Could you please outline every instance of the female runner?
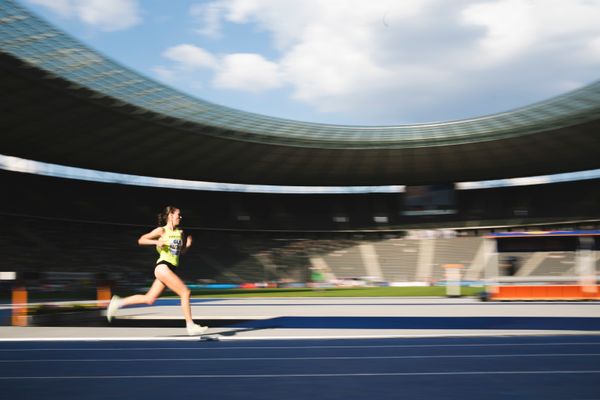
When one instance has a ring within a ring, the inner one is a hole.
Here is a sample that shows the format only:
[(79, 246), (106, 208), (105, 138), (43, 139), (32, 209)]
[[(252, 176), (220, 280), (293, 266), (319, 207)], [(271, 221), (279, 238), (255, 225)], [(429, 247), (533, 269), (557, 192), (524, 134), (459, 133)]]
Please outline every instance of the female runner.
[(152, 305), (167, 286), (181, 298), (181, 305), (186, 323), (186, 328), (189, 335), (200, 335), (206, 331), (208, 327), (195, 324), (191, 316), (190, 297), (190, 290), (177, 275), (175, 271), (179, 263), (179, 257), (186, 252), (192, 246), (192, 237), (188, 235), (184, 238), (183, 231), (177, 228), (182, 218), (179, 208), (168, 205), (158, 217), (158, 227), (140, 237), (138, 241), (138, 245), (151, 245), (155, 246), (159, 254), (154, 271), (155, 280), (146, 294), (133, 295), (125, 298), (113, 296), (108, 306), (106, 314), (109, 323), (119, 308), (135, 304), (144, 304)]

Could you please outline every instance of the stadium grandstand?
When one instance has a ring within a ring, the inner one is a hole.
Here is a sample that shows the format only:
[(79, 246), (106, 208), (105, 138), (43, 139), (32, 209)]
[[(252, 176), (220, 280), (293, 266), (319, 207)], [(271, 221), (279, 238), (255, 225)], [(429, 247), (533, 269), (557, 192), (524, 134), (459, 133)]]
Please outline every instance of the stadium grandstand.
[[(59, 273), (105, 273), (119, 282), (140, 281), (127, 275), (146, 276), (155, 254), (137, 246), (136, 239), (151, 228), (156, 214), (166, 204), (175, 204), (185, 212), (185, 228), (191, 231), (199, 246), (187, 256), (183, 277), (189, 282), (308, 282), (311, 268), (323, 269), (331, 281), (361, 278), (375, 282), (431, 283), (443, 279), (444, 264), (465, 265), (465, 276), (474, 281), (482, 278), (481, 257), (485, 234), (503, 230), (600, 229), (600, 177), (540, 184), (490, 187), (468, 183), (590, 171), (600, 169), (600, 82), (524, 108), (466, 120), (395, 126), (343, 126), (292, 121), (240, 111), (193, 98), (123, 67), (45, 22), (13, 0), (0, 2), (0, 73), (1, 124), (0, 217), (2, 225), (0, 271)], [(17, 170), (9, 160), (23, 160), (110, 173), (188, 181), (214, 182), (217, 189), (208, 190), (150, 186), (124, 181), (98, 182)], [(561, 253), (529, 254), (521, 261), (526, 267), (518, 273), (572, 274), (573, 256)], [(309, 189), (305, 192), (218, 190), (222, 184), (286, 186), (303, 188), (360, 187), (372, 188), (383, 185), (402, 189), (329, 192)]]

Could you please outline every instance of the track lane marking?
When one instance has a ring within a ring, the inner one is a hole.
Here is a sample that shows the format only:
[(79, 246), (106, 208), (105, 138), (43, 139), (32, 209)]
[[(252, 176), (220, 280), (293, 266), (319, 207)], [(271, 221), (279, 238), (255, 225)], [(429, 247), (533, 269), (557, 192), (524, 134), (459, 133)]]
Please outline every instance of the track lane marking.
[(125, 347), (117, 348), (36, 348), (6, 349), (0, 349), (0, 352), (39, 351), (137, 351), (160, 350), (204, 351), (250, 350), (266, 350), (271, 349), (275, 350), (296, 349), (355, 349), (368, 348), (423, 348), (466, 347), (499, 347), (522, 346), (558, 346), (569, 345), (600, 346), (600, 342), (549, 342), (545, 343), (499, 343), (477, 344), (435, 344), (425, 345), (421, 344), (407, 345), (327, 345), (305, 346), (234, 346), (212, 347), (139, 347), (129, 348)]
[(0, 363), (25, 363), (48, 362), (146, 362), (150, 361), (154, 362), (185, 361), (254, 361), (309, 360), (367, 360), (390, 359), (440, 359), (463, 358), (500, 358), (523, 357), (599, 357), (600, 353), (557, 353), (553, 354), (500, 354), (478, 355), (443, 355), (421, 356), (416, 355), (400, 356), (342, 356), (320, 357), (236, 357), (214, 358), (131, 358), (95, 359), (22, 359), (0, 360)]
[(66, 376), (40, 376), (12, 377), (0, 376), (0, 381), (15, 380), (49, 380), (72, 379), (179, 379), (202, 378), (210, 379), (221, 378), (233, 379), (238, 378), (266, 378), (270, 379), (275, 378), (315, 378), (322, 377), (326, 378), (339, 377), (369, 377), (402, 376), (449, 376), (472, 375), (546, 375), (569, 374), (600, 374), (600, 370), (556, 370), (554, 371), (534, 370), (528, 371), (491, 371), (487, 372), (479, 371), (463, 371), (417, 372), (394, 372), (372, 373), (339, 373), (317, 374), (200, 374), (178, 375), (109, 375), (87, 376), (82, 375)]

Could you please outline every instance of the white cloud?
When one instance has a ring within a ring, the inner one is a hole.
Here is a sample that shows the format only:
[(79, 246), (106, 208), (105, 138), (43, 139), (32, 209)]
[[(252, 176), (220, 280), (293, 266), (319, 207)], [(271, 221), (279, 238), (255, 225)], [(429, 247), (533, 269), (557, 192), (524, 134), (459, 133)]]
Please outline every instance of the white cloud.
[(196, 90), (205, 87), (194, 74), (204, 70), (216, 70), (219, 65), (219, 60), (214, 55), (202, 48), (191, 44), (181, 44), (166, 49), (161, 55), (172, 62), (170, 66), (159, 65), (152, 68), (152, 70), (159, 80), (172, 84), (185, 80), (188, 88), (192, 88)]
[(192, 17), (198, 20), (200, 24), (200, 28), (196, 29), (196, 32), (201, 35), (213, 38), (217, 38), (221, 36), (221, 23), (222, 15), (225, 9), (224, 6), (218, 3), (201, 3), (199, 4), (194, 4), (190, 6), (189, 12)]
[(587, 46), (583, 52), (582, 56), (586, 61), (591, 62), (596, 62), (596, 63), (600, 62), (600, 36), (599, 36), (591, 40), (590, 40)]
[(174, 81), (176, 76), (176, 72), (174, 70), (164, 66), (160, 66), (153, 67), (152, 70), (155, 73), (159, 79), (163, 81), (170, 82)]
[(103, 31), (116, 31), (126, 29), (139, 24), (142, 20), (140, 13), (139, 5), (137, 0), (29, 0), (30, 3), (40, 5), (46, 7), (65, 18), (76, 18), (88, 25)]
[(533, 51), (549, 52), (555, 50), (573, 50), (585, 48), (587, 42), (594, 37), (589, 35), (594, 32), (600, 33), (600, 1), (595, 0), (591, 1), (579, 0), (570, 2), (567, 6), (564, 1), (556, 0), (531, 1), (511, 0), (501, 0), (493, 2), (470, 5), (464, 9), (463, 15), (466, 23), (482, 26), (485, 30), (485, 34), (481, 37), (479, 51), (483, 53), (483, 58), (491, 62), (493, 67), (494, 62), (507, 58), (526, 57), (525, 53)]
[(503, 59), (513, 57), (527, 50), (536, 39), (536, 20), (530, 16), (536, 11), (534, 3), (526, 1), (505, 0), (487, 3), (480, 3), (469, 6), (462, 12), (465, 24), (480, 26), (486, 30), (479, 40), (480, 45), (479, 49), (480, 55), (476, 60), (477, 64), (484, 62), (491, 65)]
[[(204, 69), (214, 70), (213, 86), (218, 88), (253, 92), (255, 93), (280, 87), (283, 83), (282, 76), (278, 64), (270, 61), (258, 54), (246, 53), (231, 54), (219, 57), (197, 46), (190, 44), (181, 44), (167, 49), (161, 55), (172, 61), (174, 65), (168, 66), (155, 66), (152, 71), (162, 80), (172, 82), (184, 76), (186, 80), (194, 81), (194, 74)], [(204, 87), (196, 81), (195, 88)]]
[(214, 85), (220, 88), (233, 89), (252, 92), (259, 92), (280, 87), (282, 84), (278, 65), (257, 54), (243, 53), (226, 55), (222, 60), (222, 64), (214, 80)]
[(136, 25), (141, 22), (139, 7), (136, 0), (87, 0), (83, 1), (79, 1), (77, 9), (79, 15), (82, 20), (90, 25), (95, 26), (104, 31), (114, 31), (126, 29)]
[(324, 112), (345, 112), (363, 116), (366, 122), (383, 121), (387, 123), (416, 122), (467, 117), (510, 109), (540, 100), (597, 79), (600, 60), (600, 0), (458, 0), (450, 2), (443, 0), (288, 0), (217, 0), (203, 5), (205, 13), (204, 28), (207, 33), (225, 35), (223, 22), (243, 24), (268, 34), (278, 55), (268, 61), (257, 56), (251, 59), (223, 55), (214, 82), (220, 87), (261, 90), (288, 85), (293, 98)]
[(182, 69), (191, 70), (203, 68), (215, 68), (217, 65), (217, 60), (211, 53), (201, 48), (191, 44), (181, 44), (167, 49), (162, 54), (162, 56), (173, 61)]

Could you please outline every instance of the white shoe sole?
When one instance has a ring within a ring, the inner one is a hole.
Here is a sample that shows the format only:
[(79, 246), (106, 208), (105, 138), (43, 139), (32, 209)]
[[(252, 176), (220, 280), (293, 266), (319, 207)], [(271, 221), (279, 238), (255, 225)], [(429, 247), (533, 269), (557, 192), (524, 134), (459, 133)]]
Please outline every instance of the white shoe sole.
[(189, 336), (197, 336), (201, 335), (207, 331), (209, 327), (205, 326), (194, 325), (194, 326), (190, 328), (186, 328)]
[(108, 322), (112, 321), (111, 320), (114, 316), (116, 312), (120, 307), (120, 297), (116, 296), (113, 296), (107, 308), (106, 315)]

